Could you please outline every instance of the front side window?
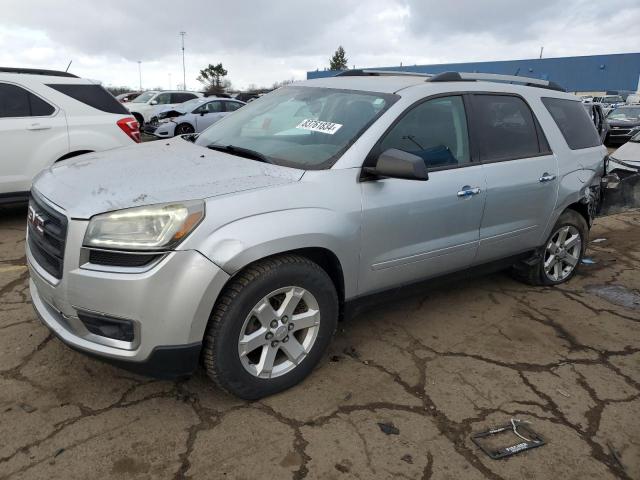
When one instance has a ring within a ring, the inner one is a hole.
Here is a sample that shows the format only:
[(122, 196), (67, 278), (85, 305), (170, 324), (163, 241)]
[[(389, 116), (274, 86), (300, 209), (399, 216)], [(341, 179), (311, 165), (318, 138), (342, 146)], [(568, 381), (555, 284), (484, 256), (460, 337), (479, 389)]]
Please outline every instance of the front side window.
[(541, 99), (547, 109), (561, 132), (570, 149), (574, 150), (598, 146), (601, 144), (600, 137), (594, 125), (591, 121), (588, 114), (584, 110), (580, 101), (558, 98), (546, 97)]
[(532, 157), (540, 154), (540, 150), (534, 118), (527, 104), (520, 97), (505, 95), (473, 95), (473, 102), (478, 148), (481, 161), (486, 162)]
[(398, 95), (360, 91), (313, 87), (290, 86), (281, 88), (252, 102), (216, 123), (200, 134), (195, 143), (204, 147), (216, 145), (233, 146), (256, 151), (275, 164), (304, 169), (328, 169), (386, 109), (398, 99)]
[(20, 117), (41, 116), (46, 116), (51, 115), (55, 111), (54, 107), (30, 92), (22, 88), (15, 85), (0, 83), (0, 118)]
[(171, 104), (171, 94), (169, 93), (162, 93), (157, 95), (154, 99), (154, 101), (159, 105)]
[(464, 165), (470, 162), (470, 157), (467, 122), (463, 100), (460, 96), (438, 98), (426, 101), (414, 107), (399, 120), (396, 124), (386, 135), (378, 147), (380, 153), (388, 149), (398, 149), (421, 157), (429, 169), (448, 168)]

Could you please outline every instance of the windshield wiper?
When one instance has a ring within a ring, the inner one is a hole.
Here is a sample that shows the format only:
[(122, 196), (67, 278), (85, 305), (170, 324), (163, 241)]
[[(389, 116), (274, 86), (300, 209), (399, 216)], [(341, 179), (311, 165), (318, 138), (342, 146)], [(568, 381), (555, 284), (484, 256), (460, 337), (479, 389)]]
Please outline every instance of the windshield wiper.
[(266, 163), (273, 164), (273, 162), (267, 157), (261, 153), (247, 148), (231, 145), (210, 144), (206, 147), (213, 150), (224, 152), (239, 156), (256, 160)]

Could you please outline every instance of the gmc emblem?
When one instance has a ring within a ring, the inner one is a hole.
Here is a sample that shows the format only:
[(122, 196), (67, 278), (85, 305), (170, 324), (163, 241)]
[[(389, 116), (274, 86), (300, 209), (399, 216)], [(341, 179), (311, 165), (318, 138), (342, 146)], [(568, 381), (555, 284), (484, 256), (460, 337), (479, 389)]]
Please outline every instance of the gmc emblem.
[(44, 227), (45, 221), (42, 216), (37, 213), (34, 208), (30, 205), (28, 208), (27, 222), (33, 227), (38, 234), (44, 235)]

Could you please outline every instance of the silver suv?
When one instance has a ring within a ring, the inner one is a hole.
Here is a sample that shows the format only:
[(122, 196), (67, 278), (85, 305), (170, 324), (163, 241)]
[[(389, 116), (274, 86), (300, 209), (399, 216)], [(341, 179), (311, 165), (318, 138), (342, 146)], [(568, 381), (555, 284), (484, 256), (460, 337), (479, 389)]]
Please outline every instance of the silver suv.
[(338, 77), (308, 81), (282, 88), (251, 103), (201, 133), (100, 153), (88, 154), (56, 164), (36, 177), (28, 213), (27, 253), (32, 301), (43, 322), (68, 346), (136, 371), (165, 377), (188, 376), (200, 362), (217, 385), (238, 396), (252, 400), (291, 387), (307, 376), (321, 359), (341, 316), (370, 295), (478, 266), (511, 267), (519, 278), (536, 285), (555, 285), (571, 279), (581, 261), (598, 198), (606, 151), (579, 99), (549, 82), (531, 79), (451, 72), (430, 77), (368, 71), (350, 71)]

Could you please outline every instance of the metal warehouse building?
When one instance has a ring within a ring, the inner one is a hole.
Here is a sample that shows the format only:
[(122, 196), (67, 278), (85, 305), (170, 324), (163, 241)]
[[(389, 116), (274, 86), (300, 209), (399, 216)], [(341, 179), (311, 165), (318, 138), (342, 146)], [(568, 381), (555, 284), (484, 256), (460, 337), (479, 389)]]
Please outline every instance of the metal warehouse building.
[[(518, 75), (554, 81), (561, 85), (571, 92), (605, 92), (640, 91), (640, 53), (600, 55), (486, 62), (384, 67), (370, 67), (377, 70), (396, 70), (435, 74), (447, 71), (474, 72)], [(325, 70), (307, 72), (307, 79), (326, 77), (336, 75), (338, 71)]]

